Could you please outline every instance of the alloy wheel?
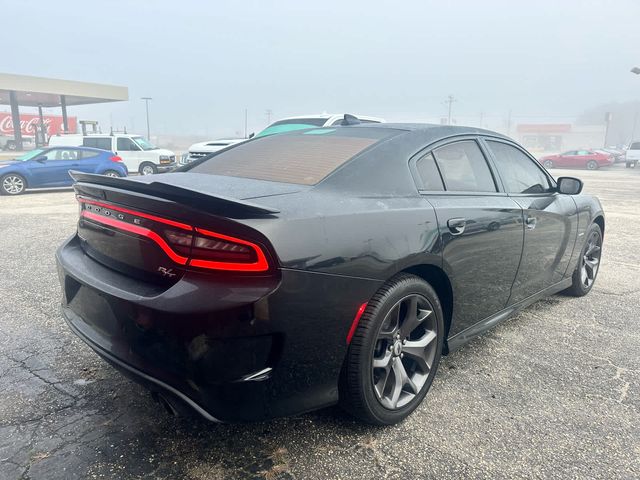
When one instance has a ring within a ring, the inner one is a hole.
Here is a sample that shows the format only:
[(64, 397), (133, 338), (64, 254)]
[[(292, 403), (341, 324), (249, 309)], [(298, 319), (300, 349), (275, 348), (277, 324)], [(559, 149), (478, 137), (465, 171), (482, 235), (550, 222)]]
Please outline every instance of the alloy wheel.
[(21, 193), (24, 189), (25, 186), (22, 178), (18, 176), (12, 175), (8, 175), (3, 178), (2, 187), (5, 192), (9, 194), (13, 194), (13, 195)]
[(141, 171), (142, 175), (149, 175), (154, 174), (154, 169), (153, 167), (149, 165), (145, 165), (142, 169)]
[(374, 349), (372, 364), (372, 375), (374, 391), (381, 404), (386, 408), (396, 410), (406, 405), (418, 395), (428, 378), (436, 355), (438, 334), (436, 317), (430, 302), (423, 295), (413, 294), (398, 301), (386, 316), (379, 331)]
[(600, 262), (602, 239), (600, 233), (597, 231), (593, 231), (589, 237), (585, 251), (582, 258), (581, 275), (581, 281), (586, 288), (590, 288), (596, 277)]
[(119, 178), (120, 176), (117, 172), (113, 171), (109, 171), (104, 174), (104, 175), (108, 177)]

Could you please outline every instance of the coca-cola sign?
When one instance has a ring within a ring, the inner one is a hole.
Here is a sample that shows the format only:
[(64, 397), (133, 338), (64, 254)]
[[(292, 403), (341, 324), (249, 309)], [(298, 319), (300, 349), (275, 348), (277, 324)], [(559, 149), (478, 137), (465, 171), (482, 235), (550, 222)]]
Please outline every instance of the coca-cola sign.
[[(24, 114), (20, 114), (20, 126), (22, 135), (31, 136), (35, 135), (37, 127), (40, 123), (40, 119), (38, 115)], [(46, 127), (48, 136), (55, 135), (64, 132), (62, 116), (50, 115), (44, 115), (43, 118), (45, 127)], [(0, 112), (0, 134), (11, 136), (15, 133), (11, 113), (7, 112)], [(68, 117), (68, 126), (69, 132), (76, 132), (77, 126), (77, 117)]]

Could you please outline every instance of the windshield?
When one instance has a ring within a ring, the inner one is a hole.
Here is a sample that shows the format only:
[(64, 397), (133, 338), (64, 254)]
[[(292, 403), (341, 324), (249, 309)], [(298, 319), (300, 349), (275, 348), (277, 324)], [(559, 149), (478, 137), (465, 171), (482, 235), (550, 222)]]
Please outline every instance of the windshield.
[(151, 150), (158, 149), (158, 147), (152, 144), (144, 138), (142, 137), (132, 137), (132, 139), (142, 150), (146, 151)]
[(27, 161), (32, 159), (40, 155), (40, 154), (44, 152), (44, 150), (42, 149), (35, 149), (21, 156), (16, 158), (16, 160), (21, 161)]

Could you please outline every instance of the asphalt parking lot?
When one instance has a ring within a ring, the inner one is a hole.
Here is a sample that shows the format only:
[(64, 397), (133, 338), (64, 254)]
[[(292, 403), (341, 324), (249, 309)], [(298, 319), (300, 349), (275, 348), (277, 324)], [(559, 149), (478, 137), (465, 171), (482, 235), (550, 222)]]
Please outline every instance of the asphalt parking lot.
[(538, 303), (444, 359), (427, 400), (406, 422), (390, 428), (363, 427), (336, 408), (266, 423), (242, 425), (220, 425), (169, 416), (143, 389), (115, 372), (69, 331), (59, 313), (59, 289), (53, 251), (76, 228), (77, 208), (72, 191), (30, 193), (17, 198), (0, 197), (0, 294), (0, 479), (142, 478), (233, 479), (257, 478), (334, 479), (386, 478), (640, 478), (640, 196), (640, 171), (617, 166), (597, 171), (555, 170), (554, 175), (575, 175), (585, 180), (585, 191), (600, 196), (607, 216), (603, 261), (596, 286), (589, 296), (578, 299), (557, 295)]

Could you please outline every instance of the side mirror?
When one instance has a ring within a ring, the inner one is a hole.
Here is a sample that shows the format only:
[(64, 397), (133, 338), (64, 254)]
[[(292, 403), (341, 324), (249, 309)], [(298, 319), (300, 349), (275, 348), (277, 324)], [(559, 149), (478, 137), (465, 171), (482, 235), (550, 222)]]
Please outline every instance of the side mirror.
[(253, 132), (247, 137), (250, 139), (254, 137), (255, 136), (255, 132)]
[(40, 163), (45, 163), (47, 161), (47, 157), (45, 156), (39, 156), (33, 159), (33, 160)]
[(557, 180), (557, 189), (559, 193), (563, 194), (572, 195), (576, 195), (582, 192), (583, 186), (583, 182), (579, 179), (572, 177), (559, 177)]

